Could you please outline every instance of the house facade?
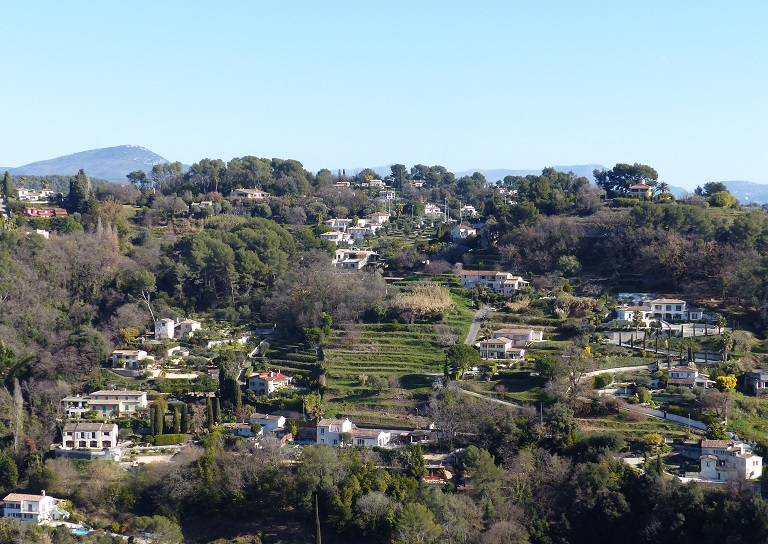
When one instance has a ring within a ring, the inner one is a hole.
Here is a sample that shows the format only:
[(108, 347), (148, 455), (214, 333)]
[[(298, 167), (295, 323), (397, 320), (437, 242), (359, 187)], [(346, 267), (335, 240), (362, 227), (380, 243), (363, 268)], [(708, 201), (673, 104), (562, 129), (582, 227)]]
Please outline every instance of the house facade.
[(374, 261), (378, 258), (378, 254), (374, 251), (369, 250), (349, 249), (340, 249), (335, 252), (335, 256), (331, 263), (337, 268), (344, 269), (354, 269), (358, 270), (363, 268), (368, 264)]
[(284, 428), (286, 423), (286, 419), (284, 416), (256, 413), (250, 416), (250, 424), (260, 423), (263, 433), (266, 434), (276, 431), (278, 429)]
[(113, 368), (139, 369), (145, 366), (144, 362), (148, 359), (154, 359), (149, 357), (146, 351), (133, 349), (117, 349), (112, 352), (111, 357)]
[(351, 235), (345, 232), (337, 231), (332, 231), (330, 232), (325, 232), (320, 234), (320, 238), (323, 240), (329, 241), (337, 245), (348, 245), (352, 243), (353, 239)]
[(648, 306), (622, 306), (624, 307), (616, 307), (617, 319), (622, 325), (633, 325), (635, 322), (635, 316), (639, 315), (641, 326), (646, 327), (654, 320), (654, 310)]
[(354, 223), (353, 219), (347, 218), (333, 218), (325, 221), (326, 226), (336, 231), (344, 232), (349, 227)]
[(680, 366), (670, 369), (667, 382), (667, 387), (676, 386), (682, 386), (691, 388), (698, 387), (708, 388), (713, 386), (714, 382), (710, 380), (708, 375), (699, 373), (695, 366)]
[(162, 340), (173, 339), (175, 334), (175, 323), (173, 319), (165, 318), (155, 320), (154, 325), (154, 336), (155, 340)]
[(524, 359), (525, 353), (525, 348), (519, 347), (515, 347), (514, 341), (505, 337), (496, 337), (479, 342), (480, 355), (483, 360), (520, 360)]
[(248, 378), (248, 388), (253, 391), (257, 395), (263, 395), (268, 396), (281, 388), (288, 387), (293, 379), (279, 372), (269, 372), (254, 374)]
[(629, 195), (634, 197), (643, 198), (649, 198), (653, 196), (653, 188), (645, 183), (639, 183), (629, 187)]
[(749, 371), (744, 374), (744, 383), (746, 390), (754, 395), (761, 395), (768, 392), (768, 370), (762, 369), (756, 369), (753, 371)]
[(347, 433), (351, 434), (352, 445), (369, 447), (389, 445), (390, 439), (390, 432), (371, 429), (363, 429), (356, 427), (347, 417), (343, 420), (339, 419), (322, 419), (318, 422), (316, 432), (316, 440), (317, 444), (324, 444), (337, 447), (342, 445), (342, 434)]
[(44, 490), (39, 494), (10, 493), (3, 498), (3, 517), (20, 521), (38, 523), (45, 521), (61, 520), (69, 518), (69, 513), (58, 506), (63, 500), (46, 495)]
[(703, 479), (721, 481), (727, 481), (750, 480), (762, 476), (762, 457), (755, 455), (747, 445), (739, 441), (727, 440), (702, 440), (700, 461), (701, 465), (700, 476)]
[(653, 299), (655, 300), (644, 301), (643, 305), (650, 307), (653, 312), (653, 317), (657, 319), (662, 319), (666, 321), (683, 321), (686, 317), (686, 302), (678, 299)]
[(504, 337), (510, 339), (515, 347), (522, 347), (527, 346), (532, 343), (544, 341), (543, 330), (538, 330), (522, 328), (505, 328), (493, 331), (492, 338), (499, 338)]
[(139, 408), (146, 408), (148, 405), (146, 392), (131, 390), (100, 390), (94, 392), (89, 395), (88, 406), (89, 410), (95, 411), (103, 417), (117, 417), (135, 414)]
[(451, 231), (451, 239), (455, 241), (465, 239), (477, 235), (477, 230), (473, 227), (469, 225), (465, 225), (461, 224), (454, 227)]
[(269, 198), (270, 194), (266, 192), (259, 189), (235, 189), (230, 192), (230, 198), (235, 198), (256, 199), (256, 200)]
[(463, 270), (459, 273), (461, 281), (461, 286), (467, 288), (473, 288), (478, 286), (491, 288), (495, 291), (507, 295), (511, 294), (516, 291), (530, 284), (521, 277), (516, 276), (508, 272), (492, 271), (481, 271)]
[(186, 319), (175, 324), (175, 335), (180, 338), (192, 336), (195, 331), (202, 329), (202, 323), (192, 319)]
[(100, 449), (117, 447), (118, 442), (118, 428), (116, 424), (104, 423), (80, 423), (71, 422), (65, 424), (62, 430), (62, 449)]

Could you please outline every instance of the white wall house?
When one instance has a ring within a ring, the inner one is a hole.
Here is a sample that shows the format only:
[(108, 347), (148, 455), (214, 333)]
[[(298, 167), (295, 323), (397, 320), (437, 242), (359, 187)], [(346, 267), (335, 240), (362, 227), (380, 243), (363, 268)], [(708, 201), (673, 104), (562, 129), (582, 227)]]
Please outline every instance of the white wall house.
[(701, 465), (700, 476), (703, 479), (725, 481), (749, 480), (762, 476), (762, 457), (755, 455), (747, 445), (739, 441), (727, 440), (702, 440), (700, 461)]
[(62, 432), (62, 449), (100, 449), (117, 447), (118, 442), (118, 428), (116, 424), (102, 423), (93, 423), (71, 422), (64, 425)]
[(154, 336), (155, 340), (162, 340), (173, 339), (175, 335), (174, 326), (175, 328), (175, 323), (173, 319), (165, 318), (161, 319), (155, 320), (154, 325)]
[(661, 319), (667, 321), (680, 320), (684, 320), (686, 315), (686, 302), (678, 299), (653, 299), (655, 300), (644, 301), (643, 305), (648, 306), (652, 309), (654, 318)]
[(351, 235), (345, 232), (337, 231), (333, 231), (329, 232), (325, 232), (320, 234), (320, 239), (332, 242), (336, 245), (348, 245), (352, 243), (353, 239)]
[(257, 395), (263, 395), (268, 396), (281, 388), (289, 386), (292, 380), (290, 377), (278, 372), (273, 372), (269, 372), (254, 374), (248, 378), (248, 388), (253, 391)]
[(513, 345), (517, 347), (523, 347), (529, 345), (530, 343), (541, 342), (544, 340), (543, 334), (543, 330), (538, 330), (523, 328), (504, 328), (493, 331), (492, 338), (505, 337), (513, 341)]
[(186, 319), (175, 324), (175, 333), (176, 337), (181, 338), (192, 336), (195, 331), (202, 329), (202, 323), (192, 319)]
[(647, 327), (654, 318), (654, 310), (648, 306), (621, 306), (623, 307), (616, 307), (617, 319), (621, 324), (626, 326), (634, 324), (635, 315), (640, 315), (641, 326)]
[(266, 199), (270, 197), (270, 194), (266, 192), (259, 189), (235, 189), (230, 192), (230, 197), (233, 198), (258, 199)]
[(699, 373), (696, 367), (692, 366), (679, 366), (670, 368), (667, 383), (667, 387), (676, 386), (683, 386), (692, 388), (697, 387), (709, 388), (713, 386), (714, 382), (708, 379), (710, 375)]
[(250, 424), (252, 425), (258, 422), (262, 427), (262, 431), (265, 435), (278, 429), (285, 427), (286, 422), (286, 418), (283, 416), (256, 413), (250, 416)]
[(465, 239), (477, 235), (477, 231), (474, 227), (467, 225), (456, 225), (451, 231), (451, 239), (455, 241)]
[(153, 357), (149, 357), (146, 351), (134, 349), (116, 349), (111, 353), (112, 365), (115, 368), (121, 368), (136, 369), (141, 368), (147, 363), (143, 362), (149, 360), (155, 361)]
[(3, 498), (3, 517), (20, 521), (38, 523), (43, 521), (60, 520), (69, 518), (69, 513), (58, 506), (63, 500), (46, 495), (44, 489), (40, 495), (34, 494), (10, 493)]
[(335, 255), (332, 263), (336, 268), (347, 269), (362, 269), (368, 264), (376, 260), (378, 255), (375, 251), (354, 249), (340, 249), (335, 251)]
[(520, 360), (524, 359), (525, 353), (525, 348), (519, 347), (515, 347), (514, 341), (505, 337), (495, 337), (493, 338), (484, 340), (479, 343), (480, 357), (485, 360)]
[(498, 292), (508, 295), (530, 284), (521, 277), (516, 276), (508, 272), (492, 271), (485, 271), (463, 270), (459, 273), (461, 280), (461, 286), (467, 288), (473, 288), (477, 286), (489, 287)]
[(100, 390), (92, 392), (89, 396), (88, 408), (96, 412), (103, 417), (115, 417), (135, 414), (139, 408), (146, 408), (148, 404), (146, 392), (133, 390)]
[(352, 438), (352, 445), (369, 447), (378, 446), (385, 446), (389, 444), (390, 438), (390, 432), (371, 429), (363, 429), (357, 428), (347, 417), (343, 420), (339, 419), (323, 419), (318, 422), (316, 432), (316, 440), (317, 444), (324, 444), (332, 446), (342, 446), (342, 433), (349, 433)]

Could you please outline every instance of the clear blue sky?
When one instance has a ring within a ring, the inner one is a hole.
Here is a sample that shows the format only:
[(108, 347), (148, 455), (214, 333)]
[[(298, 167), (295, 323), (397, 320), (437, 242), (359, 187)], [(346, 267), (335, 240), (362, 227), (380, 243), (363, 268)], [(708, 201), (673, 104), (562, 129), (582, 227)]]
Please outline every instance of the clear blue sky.
[(443, 165), (454, 171), (476, 168), (536, 168), (559, 164), (638, 162), (653, 166), (667, 183), (690, 188), (707, 181), (740, 179), (768, 183), (765, 167), (768, 73), (768, 2), (649, 1), (475, 2), (428, 1), (350, 2), (184, 1), (148, 2), (10, 2), (3, 6), (0, 54), (3, 82), (0, 86), (0, 166), (15, 166), (89, 149), (124, 144), (139, 144), (171, 160), (193, 163), (205, 157), (225, 159), (246, 155), (298, 159), (310, 170), (421, 163)]

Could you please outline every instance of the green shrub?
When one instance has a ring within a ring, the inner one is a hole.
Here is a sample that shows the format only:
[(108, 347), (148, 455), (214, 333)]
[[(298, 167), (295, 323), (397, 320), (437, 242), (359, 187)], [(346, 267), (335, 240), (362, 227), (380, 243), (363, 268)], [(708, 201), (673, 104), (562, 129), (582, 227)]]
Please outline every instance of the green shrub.
[(162, 435), (158, 435), (154, 437), (154, 443), (156, 446), (160, 446), (178, 444), (183, 444), (187, 440), (187, 435), (183, 434), (164, 434)]

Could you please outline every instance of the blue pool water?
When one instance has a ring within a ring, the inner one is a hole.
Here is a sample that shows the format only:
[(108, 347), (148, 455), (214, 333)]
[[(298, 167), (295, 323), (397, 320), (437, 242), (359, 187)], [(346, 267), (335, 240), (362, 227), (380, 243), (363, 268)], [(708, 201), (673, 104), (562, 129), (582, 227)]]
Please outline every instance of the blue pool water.
[(72, 529), (71, 532), (72, 534), (81, 535), (85, 535), (89, 534), (90, 530), (85, 528), (78, 528), (76, 529)]

